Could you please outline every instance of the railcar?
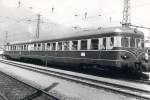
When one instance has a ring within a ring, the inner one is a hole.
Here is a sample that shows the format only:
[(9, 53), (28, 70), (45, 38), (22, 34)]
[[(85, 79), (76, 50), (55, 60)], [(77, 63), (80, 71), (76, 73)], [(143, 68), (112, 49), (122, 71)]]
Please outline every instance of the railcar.
[(149, 71), (149, 68), (147, 60), (145, 56), (144, 44), (143, 39), (144, 41), (144, 34), (140, 31), (135, 29), (122, 27), (111, 27), (107, 28), (104, 28), (92, 30), (86, 30), (73, 33), (68, 36), (65, 35), (61, 37), (57, 38), (53, 38), (46, 40), (36, 40), (24, 42), (15, 43), (11, 43), (6, 46), (6, 49), (4, 53), (4, 56), (9, 59), (16, 59), (20, 60), (22, 59), (39, 60), (46, 63), (47, 64), (56, 64), (60, 65), (73, 66), (77, 68), (84, 66), (88, 68), (102, 68), (106, 69), (117, 70), (125, 72), (132, 72), (137, 73), (145, 71)]

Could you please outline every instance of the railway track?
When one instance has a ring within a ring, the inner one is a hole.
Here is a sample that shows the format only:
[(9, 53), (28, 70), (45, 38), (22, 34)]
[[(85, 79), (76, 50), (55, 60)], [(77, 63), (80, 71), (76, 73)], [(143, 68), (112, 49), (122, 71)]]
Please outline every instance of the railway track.
[[(0, 60), (1, 63), (3, 63), (7, 64), (21, 68), (22, 68), (38, 72), (44, 74), (45, 74), (59, 78), (64, 79), (66, 80), (75, 82), (80, 84), (87, 85), (91, 87), (98, 88), (96, 89), (100, 89), (102, 88), (106, 90), (110, 90), (114, 92), (120, 93), (124, 95), (130, 96), (141, 99), (144, 100), (142, 99), (149, 100), (150, 98), (150, 90), (146, 89), (143, 89), (128, 85), (130, 86), (128, 86), (127, 87), (126, 82), (123, 84), (119, 84), (115, 82), (111, 81), (112, 82), (108, 81), (98, 80), (94, 78), (90, 78), (85, 76), (80, 75), (79, 73), (75, 74), (64, 73), (60, 71), (52, 70), (50, 70), (46, 68), (37, 67), (27, 64), (20, 63), (6, 60)], [(134, 81), (132, 84), (136, 84)], [(120, 81), (122, 83), (124, 82), (122, 80), (122, 82)], [(142, 82), (141, 85), (142, 87)]]

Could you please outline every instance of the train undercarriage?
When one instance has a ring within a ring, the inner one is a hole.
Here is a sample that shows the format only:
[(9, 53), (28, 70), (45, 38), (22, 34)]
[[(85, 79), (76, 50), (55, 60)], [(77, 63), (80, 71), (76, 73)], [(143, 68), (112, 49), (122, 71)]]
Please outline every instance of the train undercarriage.
[[(90, 70), (97, 70), (106, 72), (110, 74), (123, 76), (128, 77), (135, 77), (133, 78), (141, 77), (141, 76), (145, 78), (148, 78), (148, 76), (143, 75), (143, 72), (148, 71), (150, 71), (150, 67), (149, 67), (150, 65), (146, 63), (145, 64), (137, 62), (131, 63), (122, 63), (116, 66), (108, 66), (97, 64), (96, 62), (94, 63), (78, 63), (73, 61), (69, 63), (63, 62), (57, 62), (56, 58), (55, 60), (47, 59), (43, 57), (29, 57), (25, 56), (27, 57), (12, 56), (4, 55), (6, 59), (8, 59), (20, 61), (25, 62), (32, 63), (40, 65), (49, 66), (47, 67), (52, 66), (56, 66), (58, 68), (65, 68), (65, 67), (70, 69), (70, 68), (82, 71), (86, 71), (90, 72)], [(80, 62), (82, 62), (81, 60)]]

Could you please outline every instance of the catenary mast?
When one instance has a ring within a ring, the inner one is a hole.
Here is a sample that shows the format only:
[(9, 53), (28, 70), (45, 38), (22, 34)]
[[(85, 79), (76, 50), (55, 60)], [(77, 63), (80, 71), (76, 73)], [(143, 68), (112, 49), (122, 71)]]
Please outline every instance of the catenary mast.
[(40, 29), (40, 22), (41, 18), (40, 20), (41, 15), (40, 14), (36, 15), (38, 16), (37, 22), (36, 35), (36, 39), (39, 39)]
[(129, 27), (131, 25), (131, 21), (130, 10), (130, 0), (124, 0), (123, 10), (123, 14), (122, 25), (124, 27)]

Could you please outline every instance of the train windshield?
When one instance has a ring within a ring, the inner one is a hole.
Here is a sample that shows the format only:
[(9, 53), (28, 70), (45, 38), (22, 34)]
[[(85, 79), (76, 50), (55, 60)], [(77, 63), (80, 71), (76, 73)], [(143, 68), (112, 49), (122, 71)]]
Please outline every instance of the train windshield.
[(129, 47), (129, 39), (127, 37), (123, 37), (121, 40), (122, 47)]
[(135, 47), (135, 38), (130, 38), (130, 47), (133, 48)]
[(136, 48), (141, 48), (141, 43), (140, 39), (136, 39), (136, 45), (137, 43)]
[(122, 37), (121, 40), (121, 46), (126, 48), (130, 47), (128, 48), (143, 48), (144, 46), (142, 43), (142, 39), (138, 38), (130, 37)]

